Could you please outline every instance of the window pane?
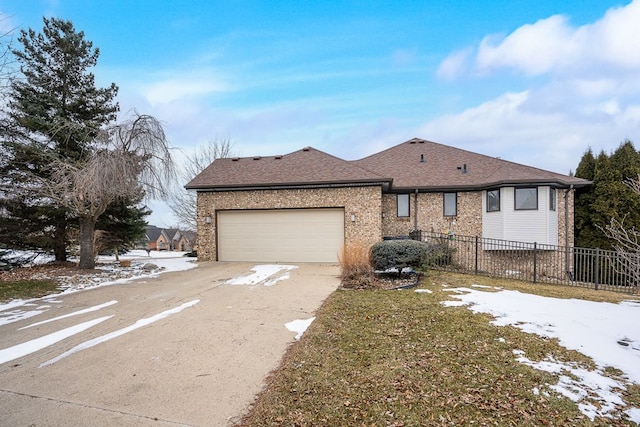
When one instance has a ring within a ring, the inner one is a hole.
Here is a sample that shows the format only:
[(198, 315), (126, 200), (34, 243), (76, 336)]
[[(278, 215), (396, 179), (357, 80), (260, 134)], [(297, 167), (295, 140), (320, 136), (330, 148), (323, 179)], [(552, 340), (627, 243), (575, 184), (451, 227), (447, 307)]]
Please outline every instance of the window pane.
[(538, 210), (537, 195), (537, 188), (515, 188), (515, 210)]
[(499, 189), (497, 190), (493, 190), (487, 191), (487, 195), (486, 206), (487, 212), (491, 212), (500, 211), (500, 191)]
[(457, 216), (457, 193), (444, 193), (444, 216)]
[(397, 216), (400, 217), (408, 217), (409, 215), (409, 195), (407, 194), (398, 194), (397, 197)]
[(550, 198), (549, 202), (550, 210), (555, 211), (556, 209), (556, 189), (554, 188), (550, 188), (549, 190)]

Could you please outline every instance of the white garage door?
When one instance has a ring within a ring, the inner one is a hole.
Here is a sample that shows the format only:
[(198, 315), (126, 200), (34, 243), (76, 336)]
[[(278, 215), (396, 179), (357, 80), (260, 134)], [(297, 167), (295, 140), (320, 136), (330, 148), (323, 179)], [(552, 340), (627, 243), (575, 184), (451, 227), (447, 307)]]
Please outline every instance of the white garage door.
[(344, 209), (288, 209), (284, 210), (219, 211), (217, 220), (218, 240), (218, 260), (223, 261), (278, 262), (336, 262), (340, 251), (344, 243)]

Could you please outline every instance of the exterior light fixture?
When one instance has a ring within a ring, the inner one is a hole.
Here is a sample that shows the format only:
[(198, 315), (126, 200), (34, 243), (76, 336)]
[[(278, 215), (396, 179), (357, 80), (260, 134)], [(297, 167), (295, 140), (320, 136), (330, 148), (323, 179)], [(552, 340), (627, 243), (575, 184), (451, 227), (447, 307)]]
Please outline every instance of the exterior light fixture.
[(204, 220), (206, 224), (211, 224), (212, 220), (212, 218), (210, 214), (207, 214), (207, 216), (205, 216)]
[(355, 222), (356, 221), (356, 217), (355, 214), (352, 213), (350, 218), (351, 220), (351, 222)]

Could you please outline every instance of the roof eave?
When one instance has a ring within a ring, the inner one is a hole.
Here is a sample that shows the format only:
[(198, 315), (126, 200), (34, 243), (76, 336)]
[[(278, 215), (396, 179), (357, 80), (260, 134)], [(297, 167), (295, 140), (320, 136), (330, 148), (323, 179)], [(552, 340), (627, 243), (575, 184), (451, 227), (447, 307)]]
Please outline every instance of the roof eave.
[(477, 191), (502, 187), (516, 187), (539, 186), (549, 186), (559, 188), (580, 188), (592, 185), (592, 181), (578, 182), (561, 182), (557, 180), (531, 181), (525, 180), (504, 180), (499, 181), (477, 184), (454, 185), (422, 186), (404, 186), (392, 187), (390, 191), (400, 192), (413, 191), (431, 192), (454, 191)]
[(371, 179), (369, 180), (339, 181), (322, 182), (314, 182), (302, 183), (298, 182), (286, 183), (264, 183), (249, 185), (242, 184), (234, 185), (222, 185), (218, 186), (206, 185), (186, 185), (184, 189), (208, 192), (239, 191), (261, 190), (284, 189), (307, 189), (328, 188), (351, 187), (374, 186), (382, 186), (387, 188), (391, 185), (392, 179)]

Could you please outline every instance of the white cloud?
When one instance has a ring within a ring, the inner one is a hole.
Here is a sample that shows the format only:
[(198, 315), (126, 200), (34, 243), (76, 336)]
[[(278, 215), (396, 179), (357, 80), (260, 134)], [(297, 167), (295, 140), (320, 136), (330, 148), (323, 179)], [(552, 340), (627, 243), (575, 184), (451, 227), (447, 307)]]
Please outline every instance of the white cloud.
[(637, 0), (625, 6), (610, 9), (604, 17), (592, 24), (578, 27), (571, 26), (568, 17), (555, 15), (521, 27), (505, 37), (493, 35), (485, 37), (478, 47), (475, 65), (478, 72), (485, 74), (504, 68), (511, 68), (528, 75), (537, 75), (548, 73), (570, 71), (574, 73), (580, 71), (590, 74), (594, 66), (623, 69), (628, 71), (640, 67), (640, 52), (637, 48), (637, 42), (640, 38), (640, 1)]
[(499, 68), (508, 67), (516, 68), (528, 75), (538, 75), (549, 71), (576, 56), (574, 52), (575, 48), (572, 39), (572, 33), (564, 16), (556, 15), (529, 25), (522, 26), (507, 37), (501, 40), (495, 36), (486, 36), (479, 45), (476, 61), (476, 66), (481, 73), (487, 73)]
[(427, 138), (486, 154), (563, 173), (576, 168), (584, 151), (590, 146), (596, 151), (612, 151), (624, 140), (637, 138), (640, 130), (640, 52), (636, 45), (640, 37), (640, 0), (636, 0), (626, 6), (610, 9), (603, 17), (588, 25), (572, 27), (567, 17), (556, 15), (519, 28), (505, 37), (487, 36), (475, 47), (453, 53), (442, 62), (438, 71), (440, 77), (472, 76), (487, 79), (494, 75), (496, 79), (505, 79), (504, 70), (516, 70), (524, 76), (516, 82), (509, 81), (510, 85), (519, 85), (520, 89), (513, 92), (500, 94), (478, 105), (460, 112), (436, 118), (422, 125), (419, 132)]
[(590, 28), (586, 27), (580, 30), (588, 33), (587, 37), (591, 43), (586, 44), (588, 51), (596, 55), (602, 54), (604, 60), (614, 65), (627, 68), (635, 68), (640, 67), (640, 54), (637, 43), (640, 38), (640, 1), (636, 0), (625, 7), (610, 9), (603, 18)]
[(573, 111), (560, 108), (545, 108), (544, 98), (546, 91), (531, 91), (508, 93), (457, 114), (442, 116), (427, 123), (420, 128), (420, 135), (424, 135), (433, 140), (477, 152), (565, 174), (576, 168), (583, 153), (591, 146), (598, 152), (601, 148), (608, 152), (618, 146), (621, 141), (637, 132), (640, 121), (640, 107), (623, 107), (614, 100), (600, 104), (594, 104), (592, 109), (588, 109), (577, 102)]

